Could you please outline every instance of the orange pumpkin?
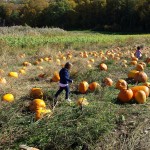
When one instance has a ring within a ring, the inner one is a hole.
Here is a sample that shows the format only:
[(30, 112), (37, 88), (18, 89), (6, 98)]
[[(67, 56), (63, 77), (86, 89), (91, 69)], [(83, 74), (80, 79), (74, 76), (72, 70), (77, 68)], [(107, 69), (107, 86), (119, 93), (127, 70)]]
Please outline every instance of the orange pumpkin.
[(89, 88), (91, 91), (95, 91), (99, 86), (100, 88), (100, 86), (97, 82), (93, 82), (89, 84)]
[(142, 67), (146, 67), (146, 63), (142, 62), (138, 63), (144, 66)]
[(44, 98), (43, 97), (43, 93), (41, 88), (32, 88), (30, 92), (30, 97), (31, 97), (35, 99), (39, 98), (38, 99)]
[(135, 60), (133, 61), (132, 62), (131, 60), (130, 65), (137, 65), (137, 61)]
[(118, 98), (121, 102), (126, 103), (130, 101), (131, 101), (131, 100), (133, 97), (133, 93), (131, 89), (124, 89), (120, 90), (120, 91), (118, 95)]
[(141, 71), (145, 70), (144, 69), (144, 66), (141, 64), (137, 64), (136, 69), (136, 70)]
[(105, 78), (104, 80), (104, 84), (108, 86), (112, 86), (113, 84), (113, 82), (111, 78)]
[(58, 82), (60, 79), (59, 73), (58, 72), (54, 72), (53, 76), (51, 80), (54, 82)]
[(78, 88), (80, 93), (84, 94), (85, 93), (86, 93), (89, 87), (89, 86), (88, 82), (84, 81), (80, 83)]
[(127, 82), (125, 80), (121, 79), (119, 79), (116, 83), (116, 89), (120, 89), (119, 90), (123, 89), (127, 89)]
[(100, 70), (108, 71), (107, 70), (108, 68), (106, 64), (102, 63), (100, 65)]
[(146, 86), (133, 86), (135, 87), (131, 87), (131, 89), (133, 92), (133, 97), (135, 97), (135, 93), (140, 90), (144, 91), (147, 97), (149, 96), (149, 88)]
[(134, 79), (135, 81), (142, 82), (146, 82), (148, 79), (147, 74), (144, 72), (140, 72), (136, 74), (135, 73)]
[(40, 99), (35, 99), (30, 103), (29, 108), (30, 110), (35, 112), (37, 109), (46, 108), (46, 104), (45, 104), (44, 100)]
[(135, 99), (138, 103), (142, 104), (146, 102), (146, 95), (144, 91), (140, 90), (136, 92), (135, 95)]
[(146, 82), (141, 85), (147, 86), (150, 90), (150, 82)]
[(132, 78), (133, 79), (135, 75), (136, 74), (140, 72), (136, 70), (131, 70), (130, 72), (129, 70), (128, 77), (128, 78)]

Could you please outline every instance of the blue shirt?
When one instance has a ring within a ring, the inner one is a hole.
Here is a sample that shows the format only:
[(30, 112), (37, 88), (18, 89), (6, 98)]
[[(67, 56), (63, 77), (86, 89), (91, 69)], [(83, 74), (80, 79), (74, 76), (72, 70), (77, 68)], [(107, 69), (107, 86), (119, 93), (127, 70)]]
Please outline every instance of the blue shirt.
[(72, 82), (72, 78), (71, 80), (70, 77), (68, 69), (64, 68), (62, 68), (59, 73), (60, 79), (60, 83), (65, 84), (69, 84), (67, 83)]

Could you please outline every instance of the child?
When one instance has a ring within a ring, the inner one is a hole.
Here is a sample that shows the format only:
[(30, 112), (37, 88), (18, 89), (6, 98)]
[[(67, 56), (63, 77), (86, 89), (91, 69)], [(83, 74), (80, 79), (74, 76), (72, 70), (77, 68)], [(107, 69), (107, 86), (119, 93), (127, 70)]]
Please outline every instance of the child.
[(64, 90), (66, 91), (65, 98), (68, 102), (72, 102), (71, 101), (69, 98), (69, 92), (70, 92), (69, 88), (69, 84), (67, 83), (71, 82), (69, 83), (73, 83), (73, 81), (74, 80), (70, 79), (69, 74), (69, 70), (71, 69), (72, 65), (70, 62), (67, 62), (64, 67), (64, 68), (61, 69), (59, 73), (60, 79), (59, 85), (59, 89), (56, 93), (55, 95), (55, 99), (57, 99), (58, 95)]
[(142, 56), (142, 52), (141, 51), (143, 48), (143, 46), (138, 46), (136, 51), (135, 54), (135, 58), (136, 56), (139, 60)]

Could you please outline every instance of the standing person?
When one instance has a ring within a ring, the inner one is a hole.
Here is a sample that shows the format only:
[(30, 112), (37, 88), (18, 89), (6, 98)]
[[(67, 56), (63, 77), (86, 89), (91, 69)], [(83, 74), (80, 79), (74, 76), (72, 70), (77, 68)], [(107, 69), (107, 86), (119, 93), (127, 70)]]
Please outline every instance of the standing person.
[(136, 51), (135, 54), (135, 58), (136, 56), (139, 60), (142, 56), (142, 52), (141, 51), (143, 48), (143, 46), (138, 46)]
[(56, 92), (55, 97), (55, 101), (57, 98), (64, 89), (66, 93), (65, 94), (65, 98), (67, 102), (71, 102), (71, 100), (69, 98), (69, 94), (70, 90), (69, 87), (69, 83), (73, 83), (73, 81), (74, 80), (70, 79), (69, 70), (71, 69), (72, 65), (70, 62), (67, 62), (64, 67), (64, 68), (61, 69), (59, 73), (60, 79), (59, 86), (59, 90)]

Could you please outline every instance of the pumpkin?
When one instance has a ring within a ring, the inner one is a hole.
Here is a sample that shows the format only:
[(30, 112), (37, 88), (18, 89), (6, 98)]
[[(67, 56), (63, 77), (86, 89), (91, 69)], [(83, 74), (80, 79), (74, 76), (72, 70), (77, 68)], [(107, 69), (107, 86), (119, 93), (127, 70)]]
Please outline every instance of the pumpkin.
[(86, 98), (79, 98), (77, 101), (77, 105), (80, 106), (85, 106), (89, 104), (89, 103)]
[(46, 104), (45, 104), (44, 100), (40, 99), (35, 99), (30, 103), (29, 108), (30, 110), (35, 112), (37, 109), (46, 108)]
[(58, 72), (54, 72), (53, 76), (51, 80), (54, 82), (58, 82), (60, 79), (59, 73)]
[(9, 72), (8, 75), (10, 77), (18, 78), (18, 73), (16, 72)]
[(43, 98), (43, 93), (41, 89), (42, 88), (32, 88), (30, 92), (30, 97), (34, 98), (35, 99), (40, 98), (38, 99)]
[(138, 61), (138, 58), (136, 57), (132, 57), (132, 61)]
[(131, 60), (130, 65), (137, 65), (137, 61), (135, 60), (133, 61), (132, 62)]
[(4, 72), (4, 70), (2, 69), (0, 69), (0, 74), (3, 74)]
[(93, 63), (96, 61), (93, 59), (88, 60)]
[(144, 66), (141, 64), (137, 64), (136, 69), (136, 70), (141, 71), (145, 70), (144, 69)]
[(79, 90), (79, 92), (83, 94), (86, 93), (89, 87), (89, 86), (88, 82), (84, 81), (82, 83), (81, 81), (78, 88)]
[(20, 74), (25, 75), (26, 73), (24, 69), (20, 69), (19, 72)]
[(41, 66), (37, 66), (38, 69), (43, 70), (43, 67)]
[(5, 78), (1, 77), (0, 78), (0, 84), (6, 84), (7, 82)]
[(128, 78), (134, 78), (135, 74), (140, 72), (136, 70), (132, 70), (128, 72)]
[(106, 64), (102, 63), (100, 65), (100, 70), (108, 71), (107, 70), (108, 68)]
[(140, 73), (136, 73), (134, 77), (134, 80), (140, 82), (146, 82), (148, 79), (147, 74), (144, 72), (138, 72)]
[(39, 58), (38, 60), (39, 62), (43, 62), (44, 61), (43, 58)]
[(131, 100), (133, 97), (133, 91), (130, 89), (121, 89), (118, 95), (119, 102), (120, 101), (124, 103), (128, 103), (127, 102), (131, 101)]
[(13, 94), (6, 94), (2, 96), (2, 100), (8, 102), (13, 102), (14, 100), (14, 98)]
[(144, 91), (140, 90), (136, 92), (135, 95), (135, 99), (138, 103), (142, 104), (146, 102), (146, 95)]
[(143, 67), (146, 67), (146, 63), (142, 62), (138, 63), (143, 65)]
[(41, 63), (38, 61), (36, 61), (32, 64), (37, 65)]
[(146, 82), (141, 85), (147, 86), (150, 90), (150, 82)]
[(99, 86), (100, 88), (100, 86), (97, 82), (93, 82), (89, 84), (89, 88), (91, 91), (95, 91)]
[(122, 90), (120, 89), (127, 89), (127, 82), (125, 80), (121, 79), (119, 79), (116, 83), (116, 87), (115, 85), (116, 89)]
[(104, 80), (104, 84), (108, 86), (112, 86), (113, 84), (113, 82), (111, 78), (105, 78)]
[(42, 109), (44, 108), (40, 108), (36, 110), (36, 114), (35, 119), (38, 120), (42, 118), (44, 117), (42, 116), (45, 116), (47, 114), (52, 114), (52, 111), (49, 109), (44, 109), (46, 108)]
[(47, 57), (44, 58), (45, 61), (49, 61), (49, 58)]
[(26, 66), (31, 66), (31, 63), (27, 62), (23, 62), (23, 65)]
[(144, 91), (146, 95), (147, 98), (149, 95), (149, 88), (146, 86), (133, 86), (135, 87), (131, 87), (131, 89), (133, 92), (133, 97), (135, 97), (135, 93), (140, 90)]

